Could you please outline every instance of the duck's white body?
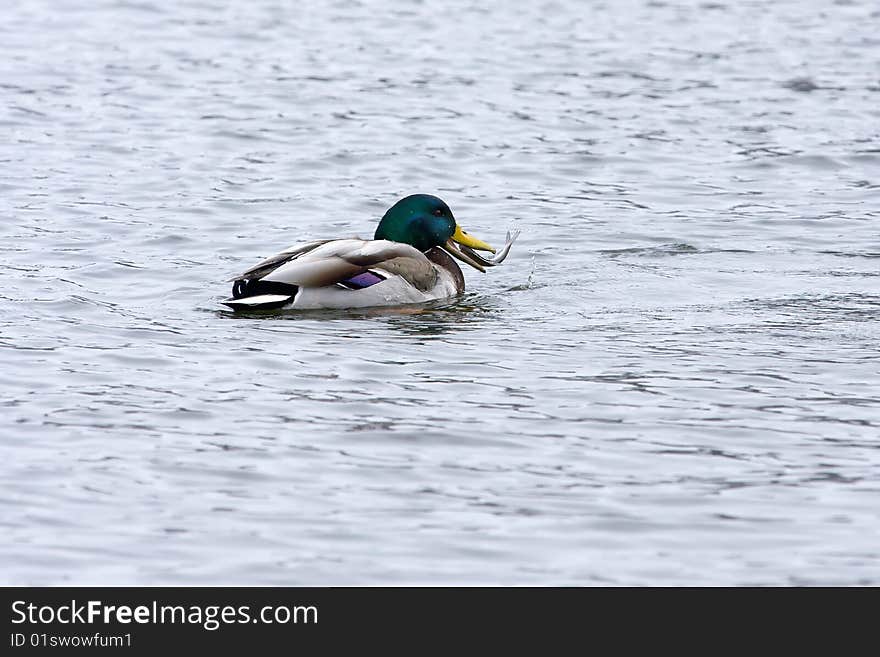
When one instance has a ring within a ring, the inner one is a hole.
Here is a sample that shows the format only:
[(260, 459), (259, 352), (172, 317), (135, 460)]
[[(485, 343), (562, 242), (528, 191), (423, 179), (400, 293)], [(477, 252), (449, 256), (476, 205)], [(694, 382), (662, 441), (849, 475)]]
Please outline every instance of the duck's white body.
[(464, 278), (458, 265), (441, 248), (433, 248), (424, 253), (407, 244), (382, 240), (340, 239), (297, 245), (267, 259), (235, 278), (232, 297), (222, 302), (235, 310), (278, 309), (341, 309), (421, 303), (451, 297), (464, 291)]
[[(352, 290), (341, 287), (301, 288), (293, 301), (282, 307), (286, 309), (333, 309), (356, 308), (421, 303), (452, 297), (458, 294), (453, 277), (444, 269), (437, 267), (438, 282), (429, 290), (424, 292), (414, 287), (401, 276), (392, 274), (385, 280), (363, 289)], [(383, 273), (381, 267), (368, 270), (374, 273)]]

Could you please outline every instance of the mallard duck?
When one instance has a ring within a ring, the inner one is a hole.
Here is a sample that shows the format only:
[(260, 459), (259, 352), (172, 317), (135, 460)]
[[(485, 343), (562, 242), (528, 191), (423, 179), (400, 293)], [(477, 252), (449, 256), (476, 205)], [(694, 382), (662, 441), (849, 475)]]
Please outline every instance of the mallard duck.
[[(486, 243), (467, 234), (457, 223), (448, 205), (438, 197), (418, 193), (399, 200), (383, 216), (372, 240), (352, 239), (321, 240), (294, 246), (266, 259), (233, 279), (232, 297), (222, 302), (235, 310), (280, 309), (339, 309), (420, 303), (454, 296), (464, 291), (465, 281), (462, 271), (450, 255), (482, 272), (504, 261), (517, 234), (508, 234), (505, 246), (498, 252)], [(492, 252), (495, 257), (483, 257), (474, 250)]]

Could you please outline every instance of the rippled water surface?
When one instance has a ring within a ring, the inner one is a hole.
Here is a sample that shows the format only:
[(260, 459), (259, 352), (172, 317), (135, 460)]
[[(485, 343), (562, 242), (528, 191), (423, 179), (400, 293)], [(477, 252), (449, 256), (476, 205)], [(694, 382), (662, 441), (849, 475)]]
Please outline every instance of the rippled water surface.
[[(6, 584), (880, 584), (880, 10), (874, 2), (338, 2), (332, 3), (6, 0), (0, 25), (0, 274), (0, 486), (0, 578)], [(414, 191), (439, 194), (473, 234), (498, 243), (511, 225), (523, 231), (506, 263), (484, 275), (471, 269), (464, 297), (428, 307), (375, 311), (237, 316), (222, 309), (229, 276), (287, 245), (306, 239), (370, 234), (385, 208)]]

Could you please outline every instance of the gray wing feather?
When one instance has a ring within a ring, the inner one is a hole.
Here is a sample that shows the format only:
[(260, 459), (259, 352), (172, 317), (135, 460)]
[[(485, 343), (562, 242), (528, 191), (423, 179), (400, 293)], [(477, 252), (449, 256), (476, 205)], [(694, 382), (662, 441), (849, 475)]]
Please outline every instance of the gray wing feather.
[(319, 287), (329, 285), (361, 273), (370, 267), (381, 266), (391, 260), (413, 262), (408, 268), (433, 272), (433, 265), (422, 252), (409, 245), (385, 240), (366, 240), (344, 239), (324, 242), (299, 255), (280, 264), (262, 278), (267, 281), (273, 281), (308, 287)]
[(267, 258), (244, 272), (227, 280), (229, 281), (259, 279), (285, 263), (333, 240), (319, 240), (311, 242), (292, 246), (285, 250)]
[(391, 274), (399, 276), (418, 289), (424, 292), (431, 290), (437, 283), (438, 276), (437, 271), (430, 260), (426, 258), (425, 261), (409, 257), (398, 257), (383, 262), (376, 267)]

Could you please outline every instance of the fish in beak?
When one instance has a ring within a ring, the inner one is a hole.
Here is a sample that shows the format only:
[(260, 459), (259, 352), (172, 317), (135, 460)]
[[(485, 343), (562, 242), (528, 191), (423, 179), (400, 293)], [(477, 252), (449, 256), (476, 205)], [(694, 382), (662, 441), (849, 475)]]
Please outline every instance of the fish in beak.
[[(482, 272), (485, 272), (484, 265), (487, 261), (475, 254), (473, 249), (488, 251), (495, 254), (495, 249), (486, 243), (465, 233), (457, 223), (453, 236), (443, 246), (451, 255), (477, 269)], [(468, 253), (461, 249), (458, 245), (466, 248)]]

